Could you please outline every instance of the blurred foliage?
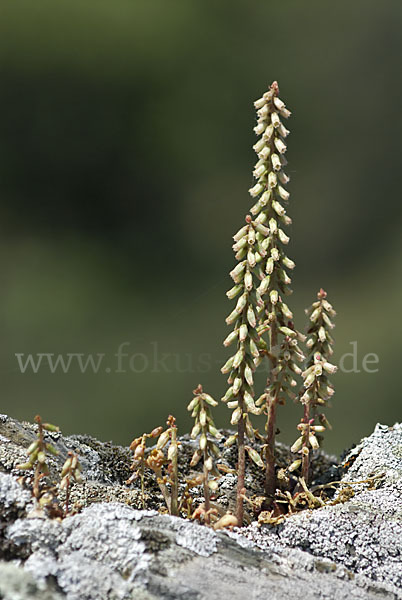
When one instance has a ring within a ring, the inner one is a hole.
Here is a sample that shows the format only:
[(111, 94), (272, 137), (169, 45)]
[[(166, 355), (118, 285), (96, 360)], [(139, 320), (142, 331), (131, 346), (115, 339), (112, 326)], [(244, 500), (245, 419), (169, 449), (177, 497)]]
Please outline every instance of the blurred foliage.
[[(367, 352), (380, 355), (379, 373), (342, 373), (333, 378), (337, 392), (328, 415), (334, 426), (326, 447), (337, 452), (370, 432), (377, 421), (391, 423), (399, 417), (398, 359), (400, 355), (401, 255), (400, 153), (402, 84), (400, 70), (402, 5), (399, 0), (324, 3), (317, 0), (281, 3), (141, 0), (36, 2), (3, 0), (0, 7), (0, 99), (1, 361), (3, 412), (31, 421), (37, 411), (67, 432), (82, 431), (123, 443), (161, 423), (173, 411), (183, 432), (190, 426), (186, 406), (197, 383), (217, 398), (226, 386), (218, 368), (228, 355), (221, 343), (227, 332), (224, 319), (231, 306), (223, 293), (231, 284), (227, 274), (233, 264), (231, 240), (252, 202), (246, 191), (252, 182), (254, 109), (252, 103), (274, 78), (280, 82), (281, 95), (291, 109), (289, 151), (292, 229), (290, 254), (297, 262), (291, 304), (302, 328), (304, 306), (309, 306), (320, 286), (326, 288), (337, 311), (336, 357), (352, 350), (350, 342), (357, 341), (359, 365)], [(21, 374), (14, 353), (105, 353), (112, 372), (52, 374), (47, 370)], [(115, 373), (115, 354), (120, 343), (128, 341), (128, 354), (146, 354), (150, 365), (143, 373)], [(300, 410), (288, 405), (279, 417), (284, 441), (292, 441)], [(154, 350), (171, 355), (168, 371), (152, 364)], [(217, 424), (226, 426), (230, 413), (224, 406), (217, 410)]]

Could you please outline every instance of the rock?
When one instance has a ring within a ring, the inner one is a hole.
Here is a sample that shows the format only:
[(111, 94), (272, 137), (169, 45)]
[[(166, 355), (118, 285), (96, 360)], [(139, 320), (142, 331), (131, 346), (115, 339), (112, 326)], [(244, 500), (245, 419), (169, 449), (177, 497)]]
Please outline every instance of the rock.
[[(160, 600), (223, 600), (280, 598), (348, 600), (402, 598), (402, 567), (401, 552), (402, 528), (402, 426), (387, 427), (378, 425), (373, 433), (350, 452), (344, 461), (343, 482), (370, 481), (353, 485), (354, 495), (344, 503), (342, 493), (338, 492), (338, 502), (319, 509), (299, 512), (277, 526), (252, 524), (231, 532), (218, 532), (190, 521), (151, 510), (139, 510), (138, 488), (129, 490), (122, 484), (130, 462), (127, 450), (81, 436), (64, 437), (56, 433), (53, 442), (65, 453), (70, 448), (84, 453), (85, 491), (75, 493), (85, 508), (79, 513), (61, 520), (37, 517), (33, 512), (32, 495), (16, 481), (17, 473), (13, 468), (24, 455), (24, 449), (34, 437), (34, 428), (4, 417), (0, 424), (0, 512), (2, 519), (0, 539), (0, 598), (7, 600), (23, 600), (41, 598), (48, 600)], [(56, 480), (57, 469), (64, 459), (55, 456), (51, 477)], [(121, 463), (115, 474), (112, 461), (113, 455)]]
[(32, 575), (23, 568), (10, 563), (0, 563), (0, 599), (5, 600), (62, 600), (65, 596), (58, 593), (50, 584), (37, 582)]

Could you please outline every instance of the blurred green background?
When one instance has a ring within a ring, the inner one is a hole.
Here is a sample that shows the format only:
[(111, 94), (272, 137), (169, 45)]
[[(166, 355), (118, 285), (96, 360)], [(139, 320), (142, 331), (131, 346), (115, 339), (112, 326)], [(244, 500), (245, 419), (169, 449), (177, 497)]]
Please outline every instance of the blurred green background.
[[(293, 112), (288, 148), (292, 218), (290, 256), (297, 261), (290, 304), (300, 329), (304, 327), (304, 309), (323, 285), (337, 311), (336, 360), (356, 346), (358, 372), (340, 372), (333, 378), (337, 391), (328, 415), (335, 429), (326, 437), (326, 448), (337, 453), (371, 432), (377, 421), (391, 424), (400, 417), (401, 284), (401, 99), (402, 5), (400, 0), (308, 1), (267, 2), (127, 0), (101, 1), (2, 0), (0, 11), (0, 262), (1, 368), (2, 412), (30, 421), (37, 412), (69, 433), (84, 432), (127, 445), (134, 436), (164, 422), (168, 413), (176, 414), (182, 433), (191, 426), (185, 408), (199, 382), (216, 398), (223, 394), (226, 382), (219, 369), (230, 353), (221, 345), (228, 332), (224, 319), (232, 308), (224, 293), (231, 285), (228, 273), (234, 263), (230, 238), (241, 225), (252, 201), (246, 192), (252, 183), (254, 102), (274, 79), (279, 80), (281, 96)], [(75, 361), (67, 374), (42, 366), (37, 373), (20, 371), (15, 354), (105, 353), (101, 371), (81, 373)], [(279, 414), (282, 441), (293, 441), (301, 410), (288, 405)], [(368, 352), (379, 356), (378, 373), (364, 372), (362, 362)], [(122, 372), (116, 373), (116, 351), (123, 342), (136, 372), (130, 371), (129, 357), (123, 357)], [(218, 424), (226, 427), (230, 413), (223, 405), (216, 412)]]

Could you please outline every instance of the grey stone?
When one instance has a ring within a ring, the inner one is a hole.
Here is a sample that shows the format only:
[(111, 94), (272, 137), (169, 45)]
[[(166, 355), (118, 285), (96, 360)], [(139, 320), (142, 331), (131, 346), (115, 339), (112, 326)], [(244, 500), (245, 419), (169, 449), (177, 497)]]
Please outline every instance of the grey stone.
[[(262, 600), (268, 598), (359, 600), (402, 598), (402, 426), (387, 427), (378, 425), (373, 434), (359, 443), (345, 459), (344, 482), (355, 482), (374, 477), (371, 487), (366, 483), (353, 485), (355, 494), (349, 501), (297, 513), (278, 526), (259, 526), (254, 522), (233, 532), (217, 532), (190, 521), (162, 514), (154, 510), (138, 510), (138, 494), (136, 490), (124, 491), (123, 477), (130, 459), (127, 451), (106, 443), (104, 453), (102, 443), (79, 436), (64, 438), (58, 433), (53, 442), (64, 452), (76, 443), (83, 451), (87, 445), (84, 492), (76, 492), (84, 506), (81, 512), (61, 520), (37, 517), (32, 511), (32, 497), (16, 480), (17, 473), (13, 469), (33, 435), (33, 427), (3, 417), (0, 434), (8, 439), (0, 450), (0, 513), (2, 518), (0, 544), (0, 597), (9, 600), (45, 599), (90, 600), (180, 600), (239, 599)], [(112, 456), (117, 456), (121, 462), (117, 476), (113, 471)], [(63, 458), (55, 457), (55, 477)]]
[(58, 593), (51, 585), (40, 583), (37, 581), (23, 568), (13, 564), (0, 562), (0, 599), (5, 600), (62, 600), (65, 596)]

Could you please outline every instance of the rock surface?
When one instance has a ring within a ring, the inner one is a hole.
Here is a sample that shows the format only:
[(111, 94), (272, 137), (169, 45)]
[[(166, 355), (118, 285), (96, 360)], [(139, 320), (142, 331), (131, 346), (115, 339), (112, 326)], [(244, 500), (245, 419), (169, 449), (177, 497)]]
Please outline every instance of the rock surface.
[[(18, 472), (13, 467), (25, 458), (25, 449), (35, 436), (34, 427), (2, 416), (0, 423), (0, 598), (4, 600), (62, 600), (155, 600), (254, 599), (357, 599), (402, 598), (402, 425), (391, 427), (377, 425), (373, 433), (350, 452), (344, 462), (344, 482), (370, 481), (353, 486), (354, 496), (344, 502), (298, 513), (276, 526), (251, 524), (233, 532), (217, 532), (189, 521), (161, 514), (154, 510), (137, 510), (140, 505), (138, 489), (129, 489), (122, 483), (128, 474), (129, 456), (127, 450), (81, 436), (64, 437), (53, 433), (53, 442), (65, 456), (69, 449), (79, 450), (84, 470), (85, 483), (75, 497), (84, 507), (81, 512), (60, 521), (34, 516), (31, 493), (17, 482)], [(64, 457), (54, 457), (51, 467), (55, 474)]]

